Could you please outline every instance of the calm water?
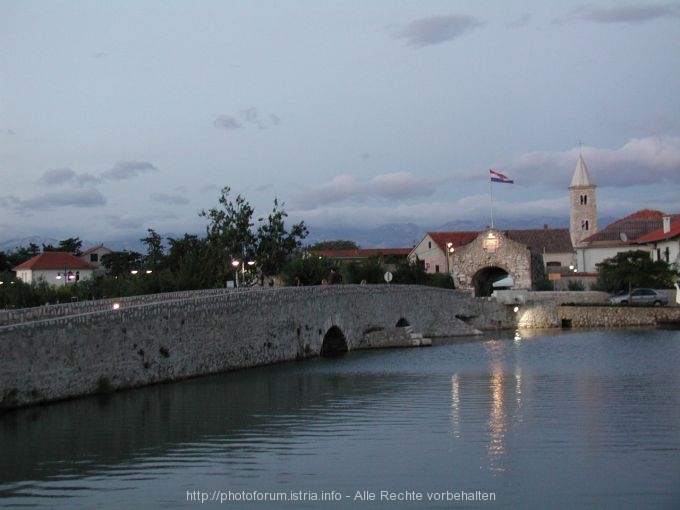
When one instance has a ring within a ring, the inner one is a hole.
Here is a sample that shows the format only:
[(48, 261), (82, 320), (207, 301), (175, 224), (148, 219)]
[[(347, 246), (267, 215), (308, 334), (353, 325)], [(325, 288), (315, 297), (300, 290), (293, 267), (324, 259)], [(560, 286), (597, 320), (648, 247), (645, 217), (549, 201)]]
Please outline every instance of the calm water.
[[(509, 337), (439, 341), (431, 348), (361, 352), (334, 359), (319, 359), (220, 375), (115, 394), (105, 398), (87, 398), (0, 415), (0, 507), (91, 508), (366, 508), (544, 508), (680, 509), (680, 331), (637, 330), (534, 334), (520, 339)], [(421, 501), (380, 501), (382, 490)], [(325, 495), (342, 501), (290, 501), (293, 495), (309, 499)], [(233, 501), (239, 497), (277, 497), (278, 501)], [(376, 493), (374, 501), (355, 499), (358, 491)], [(443, 494), (444, 501), (428, 501), (428, 493)], [(485, 496), (496, 498), (494, 502), (469, 500)], [(216, 502), (209, 499), (230, 496), (232, 501)]]

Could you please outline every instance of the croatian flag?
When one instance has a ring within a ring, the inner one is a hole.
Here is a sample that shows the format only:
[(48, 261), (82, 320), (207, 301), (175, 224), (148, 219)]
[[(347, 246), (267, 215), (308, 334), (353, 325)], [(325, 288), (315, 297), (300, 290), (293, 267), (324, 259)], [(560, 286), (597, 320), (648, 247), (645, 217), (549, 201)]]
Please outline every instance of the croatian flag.
[(490, 178), (491, 182), (507, 183), (510, 184), (514, 183), (514, 181), (510, 179), (505, 175), (496, 171), (492, 170), (489, 170), (490, 174)]

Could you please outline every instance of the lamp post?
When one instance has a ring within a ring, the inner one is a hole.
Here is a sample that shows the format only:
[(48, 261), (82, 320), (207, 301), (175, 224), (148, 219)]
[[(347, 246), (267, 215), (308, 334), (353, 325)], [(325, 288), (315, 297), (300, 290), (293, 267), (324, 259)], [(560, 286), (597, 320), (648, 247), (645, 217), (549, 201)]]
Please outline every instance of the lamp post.
[(237, 289), (239, 287), (238, 274), (238, 270), (239, 264), (241, 267), (242, 276), (241, 279), (241, 286), (245, 285), (246, 279), (246, 265), (251, 267), (255, 265), (255, 261), (248, 261), (235, 259), (230, 263), (235, 269), (235, 281)]
[(447, 273), (450, 275), (452, 272), (451, 262), (451, 258), (455, 250), (452, 242), (447, 242), (446, 244), (447, 248), (446, 257), (447, 269)]
[(55, 278), (60, 281), (63, 277), (64, 279), (64, 286), (65, 286), (70, 282), (76, 278), (76, 282), (79, 278), (79, 271), (76, 271), (76, 272), (75, 276), (72, 271), (65, 268), (62, 276), (62, 272), (58, 272)]

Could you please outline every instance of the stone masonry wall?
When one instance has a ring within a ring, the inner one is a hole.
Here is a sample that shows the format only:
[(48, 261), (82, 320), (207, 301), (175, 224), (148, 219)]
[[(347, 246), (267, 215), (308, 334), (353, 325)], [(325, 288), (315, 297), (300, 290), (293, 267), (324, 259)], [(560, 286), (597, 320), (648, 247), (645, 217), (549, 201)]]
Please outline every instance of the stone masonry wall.
[[(461, 292), (427, 287), (386, 285), (374, 286), (338, 286), (248, 290), (235, 292), (195, 293), (149, 302), (128, 300), (116, 311), (109, 304), (100, 310), (88, 311), (77, 314), (0, 326), (0, 407), (9, 407), (168, 381), (223, 371), (304, 358), (319, 355), (325, 335), (334, 327), (342, 332), (350, 350), (371, 347), (366, 341), (366, 332), (392, 327), (405, 322), (426, 336), (469, 334), (472, 329), (456, 317), (478, 317), (469, 296)], [(442, 331), (443, 317), (449, 325)]]

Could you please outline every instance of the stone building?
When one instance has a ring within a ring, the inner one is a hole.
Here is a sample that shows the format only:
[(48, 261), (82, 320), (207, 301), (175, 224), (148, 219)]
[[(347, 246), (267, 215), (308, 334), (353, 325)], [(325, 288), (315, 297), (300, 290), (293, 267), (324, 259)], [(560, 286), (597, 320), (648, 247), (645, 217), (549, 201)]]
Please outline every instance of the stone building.
[(580, 154), (569, 189), (570, 195), (570, 227), (571, 241), (574, 248), (580, 246), (583, 240), (597, 232), (598, 228), (597, 219), (597, 211), (596, 188), (592, 181), (586, 164), (581, 154)]
[(478, 235), (472, 242), (461, 247), (453, 252), (452, 275), (456, 287), (461, 289), (474, 290), (474, 296), (488, 296), (492, 294), (494, 282), (510, 277), (512, 287), (523, 289), (532, 289), (534, 278), (543, 273), (543, 266), (539, 259), (533, 256), (532, 251), (525, 245), (512, 240), (504, 233), (497, 229), (489, 228)]

